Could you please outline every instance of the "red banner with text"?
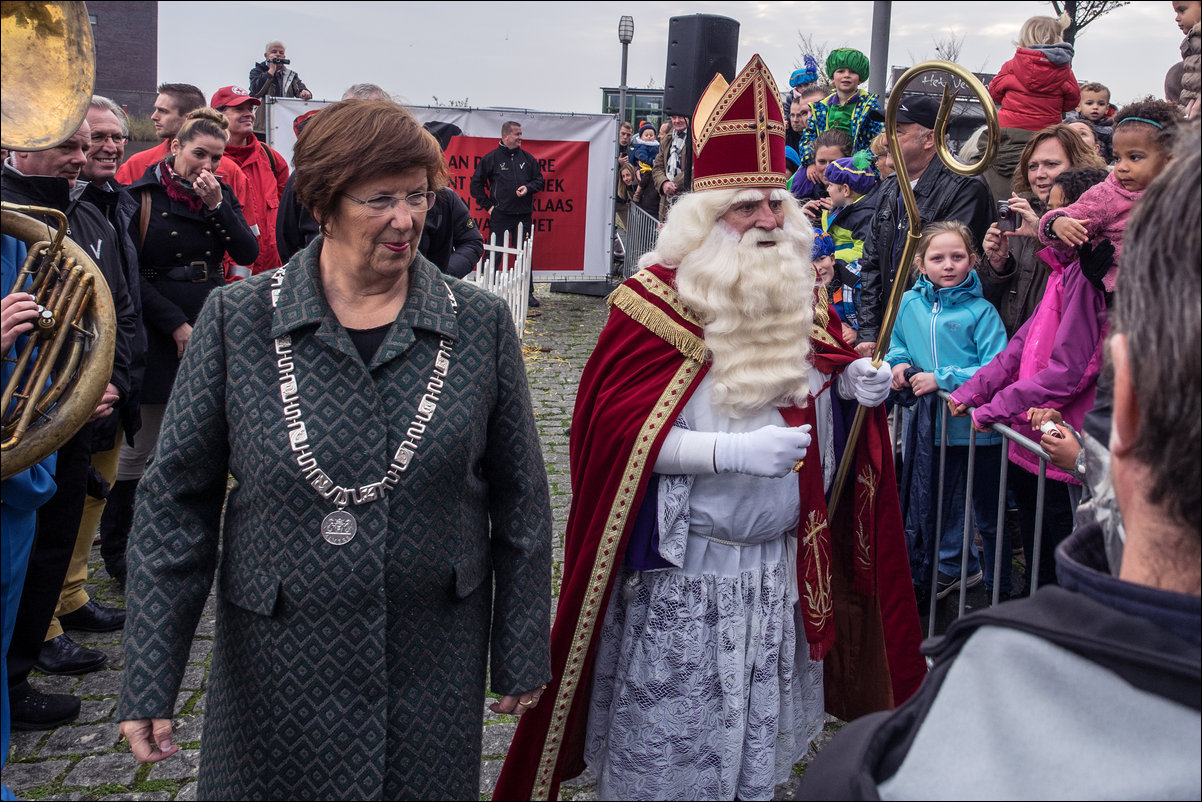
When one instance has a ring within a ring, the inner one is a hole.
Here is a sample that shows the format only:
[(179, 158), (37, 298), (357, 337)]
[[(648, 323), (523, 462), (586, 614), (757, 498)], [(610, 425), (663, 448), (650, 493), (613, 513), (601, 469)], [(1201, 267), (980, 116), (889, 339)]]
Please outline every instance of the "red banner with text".
[[(544, 180), (544, 189), (533, 197), (532, 227), (534, 235), (533, 268), (584, 264), (584, 255), (587, 202), (589, 143), (585, 141), (539, 140), (525, 139), (521, 146), (538, 160)], [(453, 137), (446, 151), (450, 185), (468, 206), (474, 221), (487, 241), (490, 233), (488, 214), (470, 196), (470, 182), (479, 162), (488, 153), (497, 148), (497, 138), (462, 136)]]

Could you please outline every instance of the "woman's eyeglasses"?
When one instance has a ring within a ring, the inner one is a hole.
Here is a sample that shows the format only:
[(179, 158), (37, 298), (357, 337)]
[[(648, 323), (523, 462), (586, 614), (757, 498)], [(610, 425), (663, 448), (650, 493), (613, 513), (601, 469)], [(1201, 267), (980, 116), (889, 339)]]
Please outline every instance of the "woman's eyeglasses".
[(369, 216), (380, 216), (390, 213), (399, 204), (403, 202), (411, 213), (423, 213), (427, 211), (434, 201), (435, 193), (431, 191), (410, 194), (405, 196), (387, 195), (380, 195), (364, 200), (344, 192), (342, 194), (349, 199), (358, 204), (365, 207)]

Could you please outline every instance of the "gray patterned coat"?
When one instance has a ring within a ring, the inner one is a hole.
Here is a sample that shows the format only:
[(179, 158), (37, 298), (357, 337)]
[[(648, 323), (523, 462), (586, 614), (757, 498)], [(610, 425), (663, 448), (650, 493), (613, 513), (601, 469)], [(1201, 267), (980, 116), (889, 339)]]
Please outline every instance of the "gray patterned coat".
[[(486, 668), (494, 691), (507, 695), (535, 688), (549, 680), (550, 512), (548, 488), (519, 344), (509, 312), (499, 298), (447, 277), (459, 304), (455, 314), (438, 269), (418, 256), (405, 306), (367, 369), (325, 301), (318, 279), (320, 238), (292, 259), (273, 311), (269, 273), (213, 291), (200, 315), (170, 399), (155, 460), (141, 483), (129, 555), (128, 618), (119, 718), (171, 717), (195, 628), (217, 572), (217, 625), (200, 765), (199, 798), (302, 799), (477, 798)], [(285, 427), (273, 337), (291, 333), (301, 410), (319, 466), (338, 484), (356, 486), (381, 480), (414, 417), (432, 371), (441, 336), (454, 341), (442, 398), (401, 482), (380, 500), (349, 508), (358, 519), (358, 534), (344, 546), (329, 545), (319, 533), (323, 517), (335, 508), (302, 478)], [(228, 473), (236, 481), (223, 515)]]

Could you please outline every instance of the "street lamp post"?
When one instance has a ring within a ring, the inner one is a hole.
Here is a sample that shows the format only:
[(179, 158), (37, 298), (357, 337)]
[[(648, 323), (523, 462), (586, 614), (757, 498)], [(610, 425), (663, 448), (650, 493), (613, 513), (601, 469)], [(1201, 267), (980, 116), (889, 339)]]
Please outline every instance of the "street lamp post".
[(621, 16), (618, 28), (618, 37), (622, 47), (622, 59), (619, 103), (621, 120), (627, 121), (627, 69), (628, 47), (634, 36), (634, 24), (632, 16)]

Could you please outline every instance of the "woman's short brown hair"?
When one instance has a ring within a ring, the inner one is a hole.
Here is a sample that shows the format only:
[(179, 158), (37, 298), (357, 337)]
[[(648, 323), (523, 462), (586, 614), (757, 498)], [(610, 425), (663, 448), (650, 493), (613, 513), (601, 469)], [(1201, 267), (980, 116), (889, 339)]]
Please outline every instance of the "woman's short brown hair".
[(437, 142), (407, 110), (392, 101), (351, 99), (333, 104), (312, 117), (302, 131), (293, 153), (295, 189), (298, 198), (323, 226), (337, 217), (340, 195), (352, 186), (375, 177), (394, 174), (417, 168), (425, 169), (430, 191), (436, 190), (445, 185), (446, 168), (442, 152)]
[(1058, 124), (1043, 129), (1035, 134), (1024, 147), (1012, 179), (1012, 188), (1017, 195), (1032, 192), (1027, 174), (1029, 163), (1036, 148), (1043, 143), (1051, 139), (1059, 140), (1068, 158), (1068, 168), (1091, 167), (1106, 169), (1107, 163), (1086, 144), (1080, 134), (1069, 126), (1064, 124)]

